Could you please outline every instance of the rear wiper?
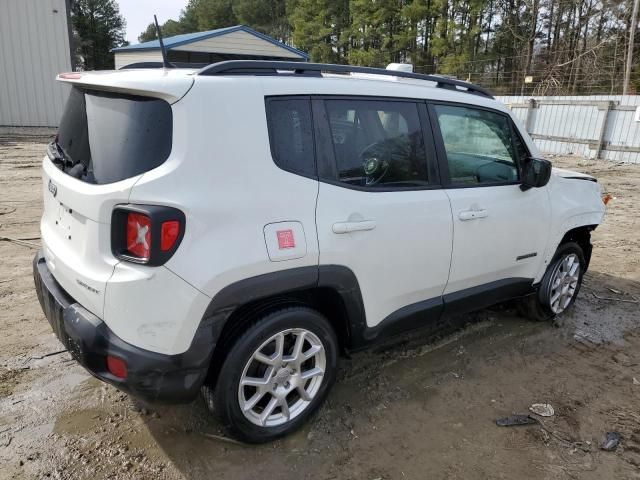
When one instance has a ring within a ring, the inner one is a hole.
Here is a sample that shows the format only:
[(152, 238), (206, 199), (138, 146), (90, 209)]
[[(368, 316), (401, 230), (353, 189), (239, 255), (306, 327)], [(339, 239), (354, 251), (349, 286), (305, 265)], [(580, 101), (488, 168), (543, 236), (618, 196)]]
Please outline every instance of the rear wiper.
[(80, 178), (87, 170), (86, 165), (79, 161), (74, 163), (71, 158), (66, 154), (64, 150), (59, 144), (56, 137), (48, 146), (47, 153), (52, 162), (58, 166), (62, 170), (69, 175), (76, 178)]
[(55, 139), (47, 145), (47, 154), (49, 158), (53, 163), (58, 165), (62, 170), (66, 165), (66, 159), (63, 151), (58, 144), (56, 139)]

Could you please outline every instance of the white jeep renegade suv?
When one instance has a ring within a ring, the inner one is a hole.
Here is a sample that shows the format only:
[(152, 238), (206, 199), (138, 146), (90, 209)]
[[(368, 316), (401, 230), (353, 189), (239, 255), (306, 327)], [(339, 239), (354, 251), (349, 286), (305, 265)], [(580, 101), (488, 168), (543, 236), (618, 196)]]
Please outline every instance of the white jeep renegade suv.
[(358, 349), (395, 333), (418, 327), (439, 328), (450, 315), (517, 298), (528, 317), (548, 319), (566, 310), (576, 298), (591, 255), (590, 233), (603, 219), (600, 185), (590, 176), (552, 169), (506, 108), (482, 88), (459, 81), (401, 71), (317, 64), (232, 60), (197, 69), (132, 68), (116, 71), (61, 74), (58, 78), (72, 87), (58, 133), (43, 162), (44, 211), (41, 222), (43, 247), (34, 260), (34, 277), (41, 306), (59, 339), (91, 374), (137, 397), (156, 402), (190, 402), (202, 390), (207, 403), (233, 435), (247, 442), (265, 442), (295, 430), (318, 408), (335, 381), (338, 352)]

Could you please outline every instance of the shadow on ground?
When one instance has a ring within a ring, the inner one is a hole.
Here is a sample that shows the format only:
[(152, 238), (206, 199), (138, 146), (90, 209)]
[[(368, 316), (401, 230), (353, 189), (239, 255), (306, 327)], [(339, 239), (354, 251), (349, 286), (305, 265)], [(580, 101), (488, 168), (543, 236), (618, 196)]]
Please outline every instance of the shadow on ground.
[[(634, 386), (633, 375), (640, 379), (639, 358), (618, 351), (624, 340), (639, 346), (640, 338), (631, 332), (639, 326), (639, 284), (598, 272), (589, 272), (577, 304), (558, 325), (529, 322), (517, 316), (513, 308), (502, 306), (454, 319), (447, 330), (463, 327), (434, 341), (420, 331), (343, 360), (338, 381), (326, 404), (307, 426), (288, 438), (266, 445), (246, 446), (228, 440), (200, 402), (185, 406), (158, 409), (160, 417), (146, 416), (146, 427), (175, 467), (188, 479), (200, 479), (215, 472), (217, 478), (244, 479), (263, 474), (271, 478), (423, 478), (428, 471), (430, 478), (483, 478), (504, 472), (507, 477), (538, 478), (593, 473), (593, 478), (614, 478), (601, 475), (631, 473), (639, 459), (640, 432), (629, 431), (627, 456), (618, 464), (616, 453), (606, 456), (597, 449), (600, 434), (609, 429), (621, 428), (620, 419), (632, 420), (638, 405), (640, 386)], [(542, 401), (554, 404), (558, 413), (550, 422), (549, 431), (534, 427), (515, 429), (498, 428), (494, 423), (496, 417), (517, 412), (526, 413), (529, 404)]]

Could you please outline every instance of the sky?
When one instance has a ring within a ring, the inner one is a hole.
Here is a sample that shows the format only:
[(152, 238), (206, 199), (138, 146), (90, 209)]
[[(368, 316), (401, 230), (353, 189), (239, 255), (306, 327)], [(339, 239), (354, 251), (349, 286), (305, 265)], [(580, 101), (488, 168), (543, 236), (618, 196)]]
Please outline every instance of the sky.
[(173, 19), (177, 20), (181, 10), (186, 4), (188, 0), (117, 0), (121, 13), (126, 21), (126, 38), (131, 44), (138, 43), (137, 37), (146, 29), (148, 24), (153, 22), (153, 15), (157, 14), (159, 25), (169, 19)]

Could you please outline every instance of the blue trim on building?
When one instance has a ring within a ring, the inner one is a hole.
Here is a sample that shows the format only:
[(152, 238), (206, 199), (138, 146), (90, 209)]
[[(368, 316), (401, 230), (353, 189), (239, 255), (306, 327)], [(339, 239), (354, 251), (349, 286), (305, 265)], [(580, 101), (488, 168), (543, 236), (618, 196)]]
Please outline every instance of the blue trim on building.
[[(238, 31), (243, 31), (277, 46), (285, 49), (300, 56), (308, 61), (310, 57), (306, 53), (278, 41), (271, 37), (256, 31), (244, 25), (238, 25), (209, 31), (177, 35), (163, 39), (165, 46), (167, 50), (206, 39), (212, 38)], [(146, 42), (112, 49), (111, 52), (116, 52), (139, 51), (160, 49), (159, 40), (153, 40)]]

